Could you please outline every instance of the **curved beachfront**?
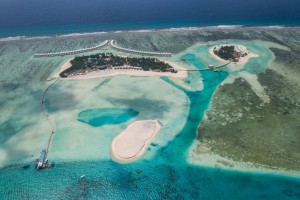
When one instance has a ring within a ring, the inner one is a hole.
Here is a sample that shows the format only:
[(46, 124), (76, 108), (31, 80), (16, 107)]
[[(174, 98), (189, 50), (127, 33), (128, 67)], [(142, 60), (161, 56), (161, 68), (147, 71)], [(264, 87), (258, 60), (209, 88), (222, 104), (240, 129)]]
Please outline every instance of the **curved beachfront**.
[(111, 155), (114, 160), (121, 162), (131, 162), (141, 157), (145, 152), (148, 146), (155, 135), (159, 132), (161, 128), (161, 124), (156, 120), (145, 120), (141, 121), (137, 121), (131, 124), (121, 133), (114, 139), (111, 145)]

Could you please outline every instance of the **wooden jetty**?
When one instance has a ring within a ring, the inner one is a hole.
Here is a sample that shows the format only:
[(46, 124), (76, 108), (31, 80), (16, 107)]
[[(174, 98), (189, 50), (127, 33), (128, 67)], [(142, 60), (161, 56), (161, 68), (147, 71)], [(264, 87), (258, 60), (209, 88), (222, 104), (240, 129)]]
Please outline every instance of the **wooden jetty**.
[(41, 152), (40, 158), (36, 160), (36, 169), (43, 169), (50, 166), (51, 168), (51, 165), (47, 165), (48, 159), (47, 161), (47, 157), (49, 150), (53, 135), (55, 132), (55, 125), (51, 120), (45, 106), (45, 96), (47, 92), (60, 78), (57, 78), (52, 84), (47, 87), (43, 93), (41, 98), (41, 102), (40, 107), (41, 105), (41, 110), (45, 118), (48, 122), (50, 126), (50, 135), (48, 140), (46, 149), (43, 149)]
[(209, 65), (207, 68), (201, 69), (179, 69), (176, 71), (204, 71), (209, 70), (218, 71), (218, 69), (219, 69), (226, 66), (232, 62), (230, 61), (222, 65), (218, 66)]

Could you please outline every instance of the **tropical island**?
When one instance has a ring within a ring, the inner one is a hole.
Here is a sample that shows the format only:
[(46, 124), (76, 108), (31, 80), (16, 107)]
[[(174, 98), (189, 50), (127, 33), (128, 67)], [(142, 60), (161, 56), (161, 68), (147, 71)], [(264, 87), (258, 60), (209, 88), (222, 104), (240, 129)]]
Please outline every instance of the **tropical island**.
[(66, 78), (70, 76), (88, 74), (86, 73), (100, 70), (112, 69), (116, 70), (121, 69), (129, 69), (146, 71), (161, 72), (165, 72), (178, 73), (171, 65), (156, 58), (149, 58), (139, 57), (141, 58), (133, 57), (126, 57), (115, 55), (111, 53), (102, 53), (100, 54), (96, 54), (92, 55), (75, 57), (74, 59), (70, 61), (71, 66), (65, 69), (59, 74), (61, 78)]
[(216, 55), (225, 60), (233, 61), (238, 62), (240, 57), (244, 57), (247, 56), (247, 52), (244, 51), (239, 48), (238, 46), (234, 45), (224, 45), (217, 48), (218, 47), (214, 47), (214, 51), (213, 51)]
[(258, 57), (258, 55), (254, 53), (249, 51), (246, 46), (245, 46), (238, 44), (224, 44), (216, 46), (215, 46), (209, 49), (209, 52), (212, 57), (218, 60), (225, 62), (229, 62), (237, 64), (242, 66), (246, 64), (250, 58), (257, 57)]

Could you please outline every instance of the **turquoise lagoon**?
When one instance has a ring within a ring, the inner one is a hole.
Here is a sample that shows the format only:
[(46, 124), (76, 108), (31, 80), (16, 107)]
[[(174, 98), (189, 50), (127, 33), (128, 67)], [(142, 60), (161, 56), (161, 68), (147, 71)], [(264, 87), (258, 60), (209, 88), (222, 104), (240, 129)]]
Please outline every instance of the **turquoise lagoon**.
[(107, 124), (117, 124), (125, 122), (134, 117), (139, 113), (131, 109), (127, 109), (109, 108), (104, 108), (102, 109), (91, 109), (83, 111), (78, 114), (78, 120), (84, 123), (88, 124), (92, 126), (97, 127)]
[[(231, 72), (227, 69), (217, 72), (208, 71), (193, 72), (184, 81), (192, 90), (184, 89), (167, 78), (160, 78), (152, 77), (146, 78), (122, 76), (104, 79), (73, 81), (60, 81), (48, 93), (47, 107), (51, 109), (51, 114), (57, 123), (57, 131), (51, 146), (49, 159), (59, 160), (55, 168), (36, 172), (33, 168), (27, 170), (22, 170), (18, 167), (8, 167), (0, 170), (0, 198), (15, 199), (33, 198), (50, 199), (231, 199), (300, 199), (300, 178), (262, 172), (258, 173), (233, 171), (215, 168), (209, 168), (190, 164), (187, 160), (190, 148), (196, 137), (197, 128), (210, 102), (212, 95), (218, 86)], [(136, 120), (153, 118), (160, 120), (165, 126), (152, 142), (143, 158), (131, 164), (119, 164), (110, 160), (108, 149), (113, 138), (130, 123)], [(105, 125), (94, 127), (77, 121), (77, 114), (92, 108), (111, 108), (132, 109), (140, 113), (127, 121), (120, 124)], [(202, 57), (201, 52), (210, 47), (201, 45), (188, 50), (174, 58), (175, 61), (181, 62), (188, 68), (203, 68), (207, 62), (213, 61), (206, 55)], [(259, 58), (260, 66), (266, 66), (272, 56), (268, 50), (256, 44), (252, 47), (254, 51), (263, 51), (265, 56)], [(254, 59), (246, 65), (246, 70), (251, 69), (252, 62), (259, 62)], [(57, 93), (65, 94), (69, 97), (64, 99)], [(79, 179), (82, 174), (85, 178)], [(64, 111), (60, 109), (66, 107)]]

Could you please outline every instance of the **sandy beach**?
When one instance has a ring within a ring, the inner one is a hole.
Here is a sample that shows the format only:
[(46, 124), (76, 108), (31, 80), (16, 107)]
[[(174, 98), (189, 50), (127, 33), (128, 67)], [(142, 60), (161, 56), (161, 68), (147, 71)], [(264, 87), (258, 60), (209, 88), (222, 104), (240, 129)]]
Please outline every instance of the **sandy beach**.
[[(228, 46), (232, 46), (230, 45), (236, 46), (241, 50), (245, 52), (247, 52), (248, 55), (244, 57), (241, 57), (239, 60), (239, 62), (233, 62), (233, 64), (235, 64), (239, 66), (243, 66), (248, 62), (250, 58), (257, 57), (259, 57), (260, 56), (254, 53), (249, 51), (246, 47), (242, 45), (232, 44), (225, 44)], [(214, 52), (213, 52), (215, 47), (218, 48), (223, 45), (217, 45), (219, 46), (214, 46), (209, 49), (209, 54), (215, 59), (221, 61), (225, 63), (229, 62), (228, 61), (221, 58), (214, 54)], [(230, 66), (229, 67), (230, 69)]]
[[(186, 78), (187, 76), (187, 71), (181, 71), (186, 69), (176, 63), (164, 60), (163, 62), (167, 63), (172, 66), (175, 70), (180, 70), (176, 73), (166, 72), (160, 72), (148, 71), (129, 69), (113, 69), (99, 70), (87, 73), (88, 74), (81, 75), (71, 76), (67, 78), (62, 78), (65, 80), (71, 80), (86, 79), (97, 78), (113, 76), (121, 75), (138, 76), (164, 76), (180, 78)], [(59, 74), (63, 71), (71, 66), (70, 61), (73, 59), (69, 59), (64, 62), (59, 71), (59, 72), (55, 73), (50, 79), (50, 80), (60, 78)]]
[(113, 160), (124, 163), (132, 162), (141, 157), (145, 153), (147, 148), (150, 143), (151, 139), (159, 132), (161, 127), (160, 123), (156, 120), (145, 120), (141, 121), (137, 121), (131, 124), (121, 133), (116, 137), (114, 139), (111, 145), (111, 155)]
[(61, 77), (59, 76), (61, 72), (71, 67), (71, 63), (69, 62), (74, 58), (66, 60), (60, 68), (61, 69), (50, 78), (52, 79), (56, 79)]

